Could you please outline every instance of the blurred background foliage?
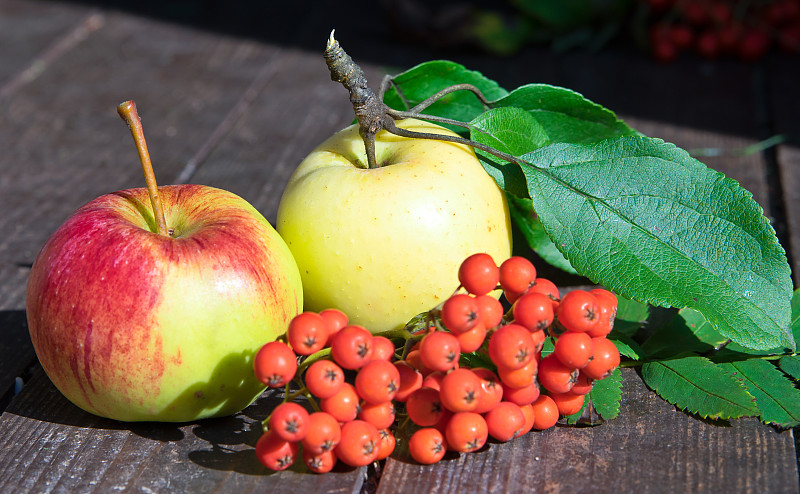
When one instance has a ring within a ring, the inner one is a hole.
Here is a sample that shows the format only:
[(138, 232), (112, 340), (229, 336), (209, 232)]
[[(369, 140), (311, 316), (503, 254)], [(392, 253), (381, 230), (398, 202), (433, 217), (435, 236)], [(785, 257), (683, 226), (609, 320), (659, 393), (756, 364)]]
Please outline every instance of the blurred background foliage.
[(557, 53), (573, 50), (597, 51), (612, 43), (630, 43), (643, 52), (662, 62), (674, 61), (681, 53), (690, 52), (705, 58), (734, 57), (747, 62), (757, 61), (773, 49), (795, 54), (800, 53), (800, 0), (510, 0), (502, 2), (454, 2), (436, 3), (420, 0), (384, 0), (382, 4), (393, 28), (400, 34), (439, 48), (471, 46), (499, 56), (512, 56), (529, 45), (547, 46)]

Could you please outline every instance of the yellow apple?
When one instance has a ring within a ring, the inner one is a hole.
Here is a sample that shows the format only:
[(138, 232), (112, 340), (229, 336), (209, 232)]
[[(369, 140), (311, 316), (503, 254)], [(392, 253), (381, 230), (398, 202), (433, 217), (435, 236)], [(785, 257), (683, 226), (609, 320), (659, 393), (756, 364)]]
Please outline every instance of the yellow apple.
[[(279, 205), (276, 227), (291, 251), (299, 267), (304, 292), (305, 310), (316, 311), (331, 307), (345, 311), (352, 323), (363, 325), (375, 333), (402, 327), (410, 318), (443, 302), (458, 287), (457, 268), (467, 256), (478, 252), (489, 253), (498, 263), (511, 255), (510, 217), (504, 194), (484, 169), (470, 146), (437, 140), (403, 138), (381, 130), (376, 136), (376, 168), (368, 169), (364, 144), (355, 124), (337, 133), (321, 144), (304, 159), (290, 178)], [(397, 126), (414, 131), (453, 135), (450, 131), (434, 124), (413, 119), (399, 121)]]

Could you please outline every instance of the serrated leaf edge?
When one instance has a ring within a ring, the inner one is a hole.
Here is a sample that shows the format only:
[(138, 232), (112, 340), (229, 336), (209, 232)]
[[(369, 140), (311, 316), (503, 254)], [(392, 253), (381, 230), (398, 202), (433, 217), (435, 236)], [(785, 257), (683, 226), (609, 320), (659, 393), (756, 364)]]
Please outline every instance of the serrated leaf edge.
[[(648, 384), (654, 391), (666, 401), (677, 407), (680, 410), (687, 411), (702, 418), (719, 419), (727, 420), (733, 418), (739, 418), (749, 416), (755, 416), (760, 412), (755, 399), (742, 382), (723, 369), (720, 369), (721, 372), (731, 378), (733, 383), (742, 388), (746, 395), (750, 396), (753, 406), (752, 414), (732, 415), (726, 415), (721, 412), (714, 414), (704, 414), (698, 411), (689, 409), (689, 405), (682, 405), (666, 396), (662, 392)], [(654, 365), (659, 365), (663, 368), (668, 370), (685, 381), (690, 385), (702, 392), (716, 397), (731, 404), (737, 408), (742, 408), (742, 406), (729, 400), (721, 395), (705, 391), (689, 379), (676, 372), (661, 361), (645, 363), (645, 366)], [(705, 357), (697, 356), (693, 356), (718, 368), (715, 364)]]

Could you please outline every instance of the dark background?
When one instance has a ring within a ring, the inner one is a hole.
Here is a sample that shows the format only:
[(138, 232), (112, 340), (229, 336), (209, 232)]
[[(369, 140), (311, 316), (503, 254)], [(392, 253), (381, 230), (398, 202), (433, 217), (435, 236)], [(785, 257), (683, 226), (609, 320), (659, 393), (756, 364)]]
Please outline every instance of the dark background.
[[(197, 0), (140, 1), (118, 0), (73, 2), (110, 8), (237, 36), (321, 53), (330, 30), (336, 28), (336, 38), (357, 62), (384, 65), (390, 71), (401, 71), (429, 59), (454, 60), (495, 80), (509, 90), (526, 83), (541, 82), (567, 87), (620, 114), (762, 139), (781, 133), (788, 142), (800, 144), (800, 125), (795, 117), (800, 108), (797, 98), (789, 97), (800, 80), (800, 56), (784, 53), (774, 46), (766, 56), (755, 62), (743, 62), (735, 56), (722, 55), (710, 60), (689, 49), (670, 62), (658, 62), (650, 52), (648, 30), (661, 20), (684, 24), (678, 7), (654, 11), (649, 0), (542, 0), (537, 4), (575, 4), (577, 11), (557, 25), (533, 19), (518, 6), (526, 1), (473, 1), (385, 0), (340, 2), (293, 1)], [(476, 18), (488, 12), (499, 15), (508, 31), (519, 29), (522, 22), (538, 22), (528, 41), (501, 53), (476, 36)], [(592, 4), (597, 9), (579, 18), (583, 4)], [(744, 2), (726, 0), (733, 8)], [(768, 108), (780, 108), (774, 115)]]

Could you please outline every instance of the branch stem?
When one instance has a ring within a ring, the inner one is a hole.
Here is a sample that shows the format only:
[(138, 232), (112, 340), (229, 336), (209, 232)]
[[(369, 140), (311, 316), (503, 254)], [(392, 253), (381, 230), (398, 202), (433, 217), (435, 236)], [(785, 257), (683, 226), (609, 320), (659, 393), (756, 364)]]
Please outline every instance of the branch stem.
[(119, 115), (126, 123), (133, 137), (138, 153), (153, 211), (154, 218), (156, 223), (157, 233), (165, 236), (169, 236), (169, 234), (154, 172), (144, 136), (141, 120), (138, 114), (136, 105), (134, 101), (126, 101), (117, 106), (117, 110)]

